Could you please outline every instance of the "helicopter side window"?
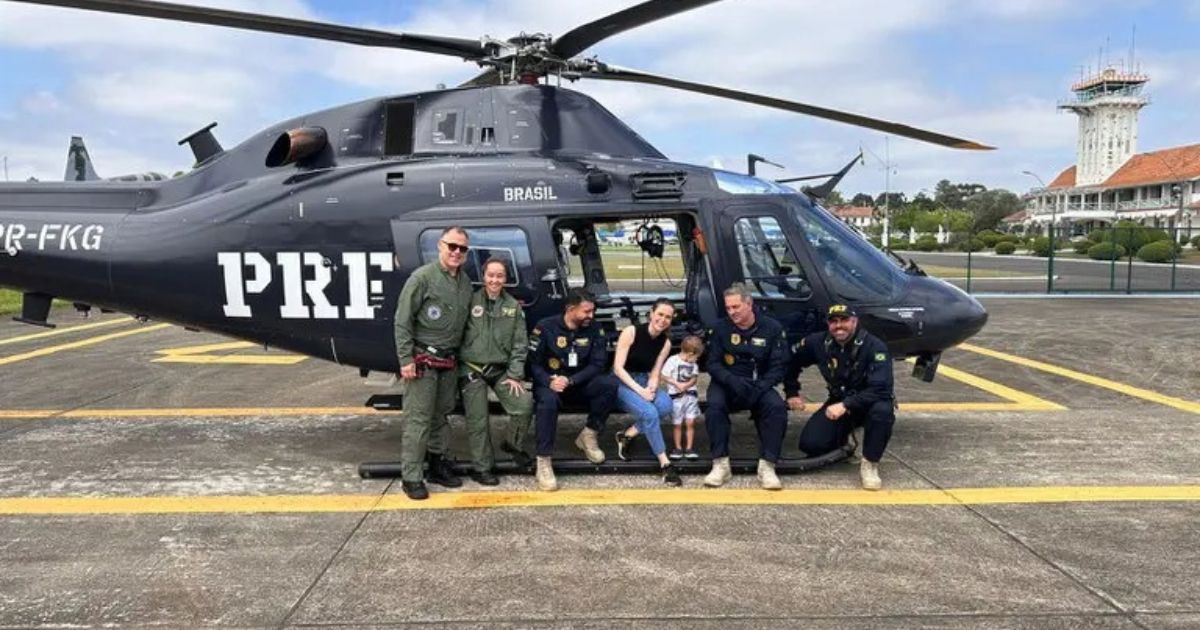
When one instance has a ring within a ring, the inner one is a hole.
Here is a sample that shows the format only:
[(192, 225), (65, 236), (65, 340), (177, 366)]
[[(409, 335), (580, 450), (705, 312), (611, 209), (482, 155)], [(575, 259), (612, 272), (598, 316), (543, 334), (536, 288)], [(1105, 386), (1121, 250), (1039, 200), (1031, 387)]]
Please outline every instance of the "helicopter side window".
[(735, 236), (743, 277), (747, 286), (759, 297), (773, 298), (808, 299), (812, 293), (810, 284), (791, 249), (777, 220), (771, 217), (744, 217), (735, 222)]
[(434, 112), (434, 128), (431, 141), (435, 144), (457, 144), (459, 141), (459, 124), (461, 117), (461, 110), (440, 110)]
[[(482, 264), (492, 257), (504, 260), (508, 277), (507, 287), (514, 287), (520, 284), (519, 268), (529, 269), (532, 265), (531, 256), (525, 231), (515, 227), (491, 227), (473, 228), (467, 227), (471, 248), (464, 263), (463, 268), (474, 285), (482, 285)], [(437, 244), (442, 232), (442, 227), (423, 231), (420, 237), (421, 256), (424, 263), (437, 261)]]
[(883, 302), (894, 299), (905, 280), (903, 273), (875, 247), (841, 221), (819, 206), (806, 207), (797, 205), (793, 212), (816, 259), (834, 291), (844, 300), (862, 303)]

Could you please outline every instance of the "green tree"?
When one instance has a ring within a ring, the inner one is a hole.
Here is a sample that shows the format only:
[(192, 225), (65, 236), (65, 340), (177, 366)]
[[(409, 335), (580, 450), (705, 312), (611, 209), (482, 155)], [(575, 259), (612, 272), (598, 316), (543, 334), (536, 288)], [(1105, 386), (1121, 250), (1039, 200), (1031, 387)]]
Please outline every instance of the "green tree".
[(913, 223), (913, 227), (918, 233), (925, 234), (934, 234), (938, 231), (938, 227), (944, 224), (944, 217), (943, 213), (935, 211), (918, 212)]
[(854, 206), (871, 207), (875, 207), (874, 199), (869, 194), (860, 192), (854, 195), (851, 199), (850, 203)]
[(988, 190), (984, 185), (975, 183), (957, 183), (953, 184), (948, 180), (942, 179), (935, 186), (934, 193), (936, 202), (950, 209), (956, 209), (964, 207), (966, 198)]
[[(902, 192), (888, 192), (886, 198), (890, 209), (895, 209), (903, 206), (907, 204), (906, 195)], [(873, 202), (874, 207), (883, 207), (885, 204), (885, 193), (880, 193)]]
[(976, 231), (996, 228), (1002, 218), (1020, 210), (1023, 204), (1020, 197), (1010, 191), (1002, 189), (981, 191), (966, 200), (966, 209), (973, 217), (972, 229)]
[(846, 203), (842, 195), (839, 191), (834, 190), (830, 192), (828, 196), (823, 201), (823, 206), (830, 207), (844, 205)]

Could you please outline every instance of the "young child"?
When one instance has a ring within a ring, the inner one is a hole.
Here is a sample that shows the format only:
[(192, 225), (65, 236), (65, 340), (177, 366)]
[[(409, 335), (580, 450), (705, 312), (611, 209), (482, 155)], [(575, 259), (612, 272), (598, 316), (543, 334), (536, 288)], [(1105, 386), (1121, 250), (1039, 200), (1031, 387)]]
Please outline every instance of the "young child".
[[(682, 341), (680, 353), (669, 357), (662, 369), (662, 380), (668, 384), (668, 392), (673, 404), (674, 447), (667, 456), (674, 461), (685, 457), (690, 460), (699, 458), (694, 449), (695, 422), (700, 416), (697, 385), (699, 374), (697, 361), (704, 351), (704, 341), (696, 336), (688, 336)], [(681, 445), (683, 429), (686, 424), (686, 449)]]

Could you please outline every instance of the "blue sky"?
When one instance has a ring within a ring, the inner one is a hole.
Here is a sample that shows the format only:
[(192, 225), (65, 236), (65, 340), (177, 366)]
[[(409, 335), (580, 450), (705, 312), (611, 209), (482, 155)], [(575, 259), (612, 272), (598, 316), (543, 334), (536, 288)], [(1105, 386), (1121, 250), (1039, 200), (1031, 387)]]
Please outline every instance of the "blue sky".
[[(595, 97), (675, 160), (743, 170), (747, 151), (761, 154), (789, 167), (761, 171), (778, 177), (835, 170), (862, 147), (892, 161), (891, 188), (913, 194), (943, 178), (1023, 191), (1036, 182), (1020, 171), (1036, 172), (1046, 181), (1074, 161), (1075, 118), (1054, 108), (1085, 66), (1094, 70), (1106, 41), (1113, 64), (1128, 58), (1131, 29), (1136, 26), (1136, 60), (1152, 80), (1146, 89), (1153, 101), (1141, 116), (1139, 151), (1200, 142), (1200, 37), (1200, 1), (914, 0), (903, 1), (727, 0), (608, 39), (587, 52), (617, 65), (843, 109), (961, 136), (1000, 147), (987, 154), (955, 151), (829, 122), (655, 87), (582, 83), (572, 86)], [(454, 59), (138, 18), (0, 2), (0, 156), (7, 156), (10, 179), (61, 178), (69, 136), (83, 134), (102, 177), (149, 170), (172, 172), (189, 166), (190, 154), (175, 141), (215, 119), (217, 137), (228, 147), (275, 121), (351, 100), (452, 86), (478, 72), (478, 68)], [(523, 30), (557, 33), (633, 4), (628, 0), (392, 1), (232, 0), (202, 4), (408, 32), (506, 37)], [(871, 156), (842, 184), (843, 193), (883, 191), (886, 169)]]

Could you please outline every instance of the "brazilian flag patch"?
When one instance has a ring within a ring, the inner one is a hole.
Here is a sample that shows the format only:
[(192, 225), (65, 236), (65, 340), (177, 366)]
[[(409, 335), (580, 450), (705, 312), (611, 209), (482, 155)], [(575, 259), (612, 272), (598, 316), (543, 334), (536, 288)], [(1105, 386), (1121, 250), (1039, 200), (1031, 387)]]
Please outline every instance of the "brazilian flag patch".
[(886, 361), (886, 354), (884, 353), (876, 353), (874, 359), (877, 363), (878, 362)]

